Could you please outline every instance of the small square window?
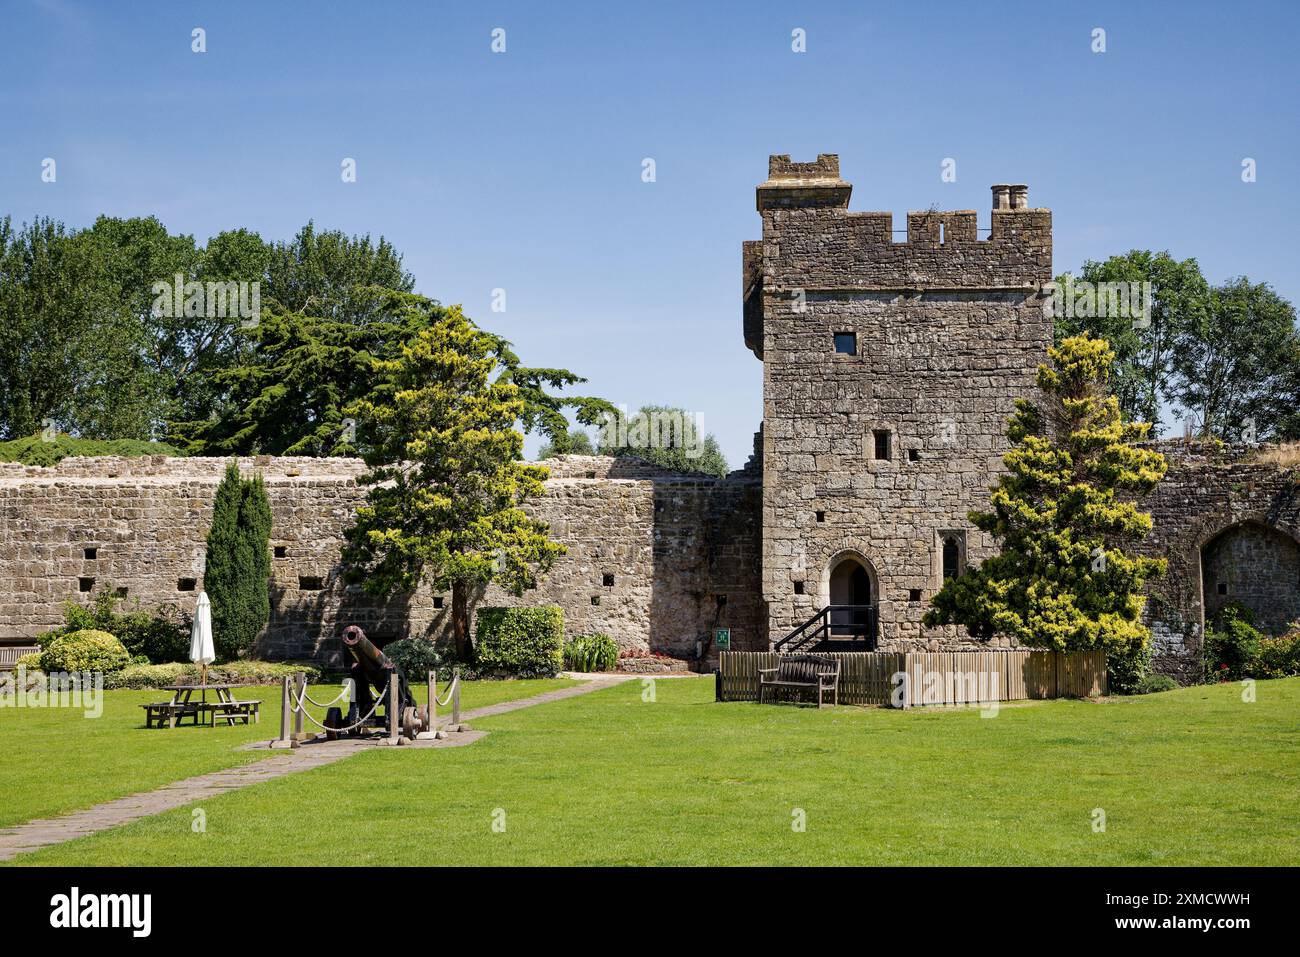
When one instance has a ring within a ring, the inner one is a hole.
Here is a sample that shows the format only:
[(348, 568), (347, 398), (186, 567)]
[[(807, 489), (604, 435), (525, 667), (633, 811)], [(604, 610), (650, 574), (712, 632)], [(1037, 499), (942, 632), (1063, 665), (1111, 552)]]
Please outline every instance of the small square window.
[(123, 586), (115, 588), (115, 593), (118, 598), (126, 598), (128, 594), (128, 588)]
[(797, 595), (802, 595), (805, 593), (804, 588), (804, 582), (800, 580), (794, 582), (794, 593)]
[(602, 582), (605, 587), (613, 587), (615, 583), (615, 575), (612, 573), (604, 573), (603, 575)]
[(177, 590), (184, 592), (193, 592), (196, 588), (196, 578), (179, 578), (177, 585)]
[(920, 457), (919, 450), (914, 448), (908, 450), (908, 457), (909, 461), (914, 462), (919, 461)]
[(83, 555), (85, 560), (97, 560), (97, 547), (87, 547), (83, 549)]
[(310, 591), (323, 590), (324, 586), (323, 579), (317, 576), (299, 576), (299, 589), (305, 591)]
[(717, 607), (721, 608), (727, 605), (727, 595), (723, 594), (715, 595), (715, 602)]
[(599, 606), (601, 603), (601, 596), (597, 595), (593, 595), (590, 600), (592, 606)]
[(434, 609), (442, 609), (444, 604), (443, 596), (434, 596), (433, 601), (433, 605)]
[(876, 430), (873, 432), (874, 440), (874, 457), (879, 460), (887, 460), (891, 458), (891, 433), (887, 430)]
[(1217, 588), (1217, 593), (1220, 595), (1228, 595), (1228, 587), (1226, 583), (1218, 583)]
[(91, 592), (95, 583), (95, 578), (91, 577), (80, 577), (78, 580), (79, 588), (79, 592), (86, 593)]
[(909, 589), (909, 601), (914, 602), (920, 601), (922, 597), (922, 593), (921, 589)]
[(836, 354), (857, 355), (856, 344), (856, 334), (853, 332), (839, 332), (834, 334), (834, 350)]
[(287, 557), (287, 546), (282, 545), (274, 546), (273, 553), (275, 558), (280, 559)]
[(825, 511), (819, 510), (815, 512), (815, 517), (817, 522), (821, 523), (825, 522), (825, 517), (826, 515)]

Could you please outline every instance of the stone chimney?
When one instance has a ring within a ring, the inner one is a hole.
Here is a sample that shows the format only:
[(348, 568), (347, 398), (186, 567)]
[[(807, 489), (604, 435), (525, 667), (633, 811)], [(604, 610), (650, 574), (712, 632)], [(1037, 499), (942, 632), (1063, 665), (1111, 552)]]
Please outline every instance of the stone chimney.
[(1011, 193), (1012, 187), (1008, 184), (996, 184), (991, 187), (992, 195), (992, 209), (997, 210), (1005, 210), (1011, 208)]
[(791, 162), (789, 155), (770, 155), (768, 180), (757, 187), (757, 207), (760, 212), (766, 209), (788, 207), (830, 206), (847, 207), (852, 187), (840, 178), (838, 154), (820, 154), (815, 162), (807, 163)]

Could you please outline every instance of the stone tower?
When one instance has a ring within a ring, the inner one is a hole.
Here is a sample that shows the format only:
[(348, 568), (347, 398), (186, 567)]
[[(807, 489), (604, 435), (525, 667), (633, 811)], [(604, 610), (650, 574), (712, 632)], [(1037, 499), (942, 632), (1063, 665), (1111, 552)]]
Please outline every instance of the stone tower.
[[(1031, 395), (1052, 334), (1040, 291), (1052, 278), (1051, 211), (1028, 208), (1025, 185), (994, 185), (991, 231), (981, 239), (974, 210), (910, 212), (904, 236), (895, 236), (890, 212), (849, 212), (850, 185), (839, 176), (838, 156), (823, 153), (813, 163), (793, 163), (787, 155), (770, 156), (768, 180), (756, 189), (763, 239), (743, 244), (744, 341), (764, 364), (764, 426), (762, 436), (762, 593), (768, 607), (770, 641), (778, 640), (827, 605), (868, 606), (879, 649), (914, 647), (922, 638), (921, 617), (944, 577), (989, 554), (991, 543), (969, 524), (968, 511), (988, 506), (989, 489), (1008, 447), (1004, 428), (1017, 398)], [(960, 644), (960, 632), (950, 628), (924, 636), (932, 648)]]

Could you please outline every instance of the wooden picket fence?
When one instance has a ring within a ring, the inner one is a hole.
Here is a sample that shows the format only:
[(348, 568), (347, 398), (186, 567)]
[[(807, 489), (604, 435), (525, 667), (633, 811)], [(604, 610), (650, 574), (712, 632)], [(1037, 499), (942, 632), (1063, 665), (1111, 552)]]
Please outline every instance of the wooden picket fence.
[[(1016, 648), (1012, 650), (936, 652), (838, 652), (827, 655), (840, 660), (839, 703), (857, 705), (898, 705), (906, 707), (1065, 697), (1088, 697), (1106, 694), (1106, 665), (1104, 652), (1067, 653)], [(758, 701), (759, 670), (776, 667), (779, 655), (772, 652), (721, 652), (716, 680), (716, 696), (718, 701)]]

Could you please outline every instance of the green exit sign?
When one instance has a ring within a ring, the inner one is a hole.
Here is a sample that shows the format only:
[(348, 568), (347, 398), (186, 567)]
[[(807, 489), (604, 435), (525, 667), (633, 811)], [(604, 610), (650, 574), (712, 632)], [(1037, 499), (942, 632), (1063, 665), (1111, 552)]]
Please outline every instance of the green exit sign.
[(714, 638), (715, 647), (721, 650), (729, 650), (730, 646), (730, 629), (726, 628), (715, 629)]

